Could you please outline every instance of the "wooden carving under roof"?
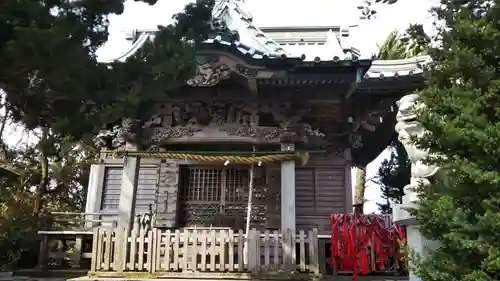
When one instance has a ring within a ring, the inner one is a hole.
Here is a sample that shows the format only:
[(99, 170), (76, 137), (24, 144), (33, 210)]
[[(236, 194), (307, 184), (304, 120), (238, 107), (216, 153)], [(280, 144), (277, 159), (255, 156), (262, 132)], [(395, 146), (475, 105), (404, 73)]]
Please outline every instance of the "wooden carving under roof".
[(378, 62), (351, 60), (307, 62), (290, 58), (259, 58), (237, 55), (229, 49), (235, 46), (215, 45), (219, 46), (198, 52), (198, 66), (195, 75), (186, 81), (189, 87), (167, 96), (165, 101), (157, 105), (156, 113), (147, 120), (125, 120), (111, 130), (102, 131), (95, 139), (98, 146), (116, 149), (123, 147), (126, 142), (135, 142), (147, 150), (175, 143), (205, 143), (272, 144), (291, 142), (310, 148), (337, 148), (347, 147), (362, 151), (354, 155), (363, 155), (365, 148), (373, 147), (364, 143), (381, 142), (382, 150), (386, 141), (370, 138), (376, 135), (391, 135), (387, 133), (374, 134), (382, 128), (392, 128), (391, 122), (387, 122), (387, 118), (394, 118), (389, 113), (392, 101), (397, 97), (421, 84), (419, 62), (426, 62), (426, 57), (402, 61)]
[(282, 142), (285, 137), (295, 136), (293, 141), (308, 142), (310, 138), (326, 136), (317, 129), (313, 129), (310, 124), (303, 122), (303, 112), (287, 112), (291, 109), (289, 103), (272, 103), (246, 97), (240, 94), (232, 94), (233, 98), (213, 98), (200, 96), (182, 100), (170, 100), (160, 104), (156, 114), (143, 124), (144, 136), (143, 142), (153, 145), (161, 145), (173, 142), (226, 142), (277, 143)]
[[(327, 134), (314, 123), (310, 116), (310, 104), (272, 99), (259, 98), (243, 88), (233, 90), (229, 87), (214, 89), (209, 95), (205, 92), (194, 89), (182, 97), (171, 97), (156, 105), (155, 113), (147, 120), (140, 122), (125, 119), (121, 126), (116, 126), (111, 130), (101, 132), (95, 140), (100, 147), (118, 148), (123, 146), (125, 142), (136, 142), (147, 148), (161, 146), (171, 143), (244, 143), (267, 144), (287, 142), (300, 143), (322, 142), (326, 140)], [(141, 131), (129, 132), (133, 129)], [(141, 139), (136, 139), (139, 134)]]

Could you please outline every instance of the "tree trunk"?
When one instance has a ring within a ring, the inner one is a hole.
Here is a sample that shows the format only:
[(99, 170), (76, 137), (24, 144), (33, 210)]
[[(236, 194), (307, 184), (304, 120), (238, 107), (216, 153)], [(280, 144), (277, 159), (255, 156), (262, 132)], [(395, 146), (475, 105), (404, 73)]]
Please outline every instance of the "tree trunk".
[(7, 120), (8, 119), (9, 111), (6, 107), (5, 110), (5, 114), (2, 118), (1, 124), (0, 127), (0, 140), (3, 144), (3, 133), (5, 129)]
[(46, 145), (48, 137), (48, 128), (42, 128), (42, 134), (38, 147), (40, 155), (39, 158), (40, 163), (41, 175), (39, 185), (36, 191), (34, 203), (34, 213), (40, 216), (42, 210), (43, 202), (43, 197), (46, 192), (49, 179), (49, 169), (48, 158), (46, 152)]
[(0, 150), (1, 156), (0, 154), (0, 159), (7, 161), (8, 161), (8, 157), (7, 148), (5, 143), (3, 140), (3, 133), (5, 129), (7, 121), (8, 115), (9, 115), (9, 111), (6, 107), (5, 109), (5, 114), (2, 118), (2, 120), (0, 126)]
[(366, 166), (362, 166), (364, 167), (357, 167), (356, 172), (355, 186), (354, 209), (354, 213), (359, 213), (363, 214), (364, 212), (364, 197), (365, 193), (366, 177)]

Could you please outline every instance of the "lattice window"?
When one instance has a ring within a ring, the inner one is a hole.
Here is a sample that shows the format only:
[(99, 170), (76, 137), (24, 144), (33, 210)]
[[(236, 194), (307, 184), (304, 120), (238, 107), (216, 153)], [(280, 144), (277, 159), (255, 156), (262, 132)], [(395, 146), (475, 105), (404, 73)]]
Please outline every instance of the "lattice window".
[(245, 216), (248, 195), (249, 173), (249, 168), (210, 167), (190, 166), (184, 179), (184, 183), (181, 189), (181, 202), (182, 224), (189, 226), (195, 225), (200, 226), (232, 226), (235, 222), (230, 222), (233, 220), (240, 220), (240, 225)]
[(221, 203), (226, 202), (236, 202), (246, 200), (247, 191), (249, 182), (249, 170), (244, 168), (215, 168), (189, 167), (188, 169), (187, 186), (184, 188), (182, 198), (185, 201), (200, 202), (208, 203), (207, 202)]

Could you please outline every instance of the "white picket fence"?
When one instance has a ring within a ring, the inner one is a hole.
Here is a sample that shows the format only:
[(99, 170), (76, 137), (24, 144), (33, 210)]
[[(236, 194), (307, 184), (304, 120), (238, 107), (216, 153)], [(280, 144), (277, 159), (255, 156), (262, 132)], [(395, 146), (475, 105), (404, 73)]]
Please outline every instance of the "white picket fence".
[(301, 230), (297, 235), (288, 230), (282, 233), (266, 231), (260, 232), (254, 229), (245, 235), (242, 230), (235, 232), (229, 229), (188, 229), (171, 231), (158, 229), (133, 231), (129, 233), (125, 231), (96, 228), (93, 235), (93, 244), (91, 266), (91, 272), (185, 272), (272, 272), (282, 270), (315, 273), (319, 273), (318, 234), (316, 230), (305, 232)]

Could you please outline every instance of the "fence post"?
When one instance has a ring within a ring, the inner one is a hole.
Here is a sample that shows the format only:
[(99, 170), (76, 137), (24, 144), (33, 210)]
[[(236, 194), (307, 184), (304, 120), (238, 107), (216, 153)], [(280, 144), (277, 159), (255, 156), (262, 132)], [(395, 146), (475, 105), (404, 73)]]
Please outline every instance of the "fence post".
[(157, 266), (159, 263), (159, 242), (161, 238), (160, 230), (153, 228), (152, 233), (152, 250), (151, 254), (152, 258), (151, 259), (151, 263), (149, 272), (154, 273), (157, 271)]
[(99, 246), (98, 248), (99, 241), (99, 237), (100, 233), (99, 232), (100, 228), (97, 227), (93, 229), (92, 247), (91, 262), (91, 272), (95, 272), (100, 268), (98, 259), (98, 252)]
[(327, 244), (327, 240), (325, 239), (318, 239), (318, 253), (319, 261), (318, 259), (319, 265), (319, 271), (322, 275), (323, 274), (327, 272), (326, 268), (326, 264), (327, 262), (330, 263), (327, 256), (326, 255), (325, 249)]
[(292, 267), (293, 265), (293, 255), (292, 251), (294, 248), (292, 245), (295, 239), (292, 239), (294, 234), (292, 233), (291, 229), (287, 229), (283, 232), (282, 237), (283, 260), (284, 266), (284, 271), (286, 272), (290, 272), (294, 269)]
[(124, 229), (119, 228), (121, 229), (117, 229), (115, 237), (114, 248), (114, 270), (119, 272), (123, 272), (122, 265), (122, 253), (123, 247), (122, 242), (123, 244), (123, 239)]
[(256, 251), (255, 242), (255, 229), (251, 229), (247, 234), (247, 242), (246, 244), (248, 266), (249, 271), (252, 272), (256, 269), (255, 260)]
[(257, 231), (254, 227), (253, 231), (254, 235), (254, 250), (255, 248), (254, 255), (254, 259), (255, 271), (258, 272), (260, 271), (261, 259), (261, 254), (260, 249), (261, 251), (260, 242), (260, 231)]
[(318, 229), (314, 228), (313, 230), (308, 233), (310, 243), (309, 247), (310, 263), (311, 267), (310, 269), (313, 273), (318, 274), (320, 273), (319, 260), (319, 256), (318, 245), (319, 247), (318, 240)]
[(147, 246), (147, 257), (146, 264), (147, 262), (146, 269), (150, 274), (152, 271), (152, 266), (153, 262), (152, 262), (154, 258), (153, 253), (153, 244), (155, 240), (154, 237), (156, 236), (153, 230), (148, 230), (147, 233), (147, 237), (148, 241)]

